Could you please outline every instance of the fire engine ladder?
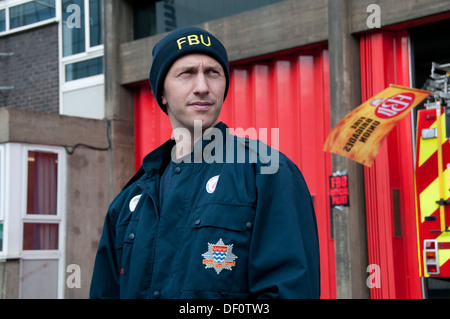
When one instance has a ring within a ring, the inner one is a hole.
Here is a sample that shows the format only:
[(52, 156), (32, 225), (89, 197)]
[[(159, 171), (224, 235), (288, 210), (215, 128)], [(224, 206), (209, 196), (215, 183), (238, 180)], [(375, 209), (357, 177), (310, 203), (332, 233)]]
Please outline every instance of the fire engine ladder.
[(450, 230), (446, 222), (445, 213), (445, 205), (450, 204), (450, 200), (445, 200), (444, 195), (443, 159), (442, 143), (443, 139), (442, 135), (441, 110), (442, 104), (444, 104), (445, 114), (449, 111), (450, 94), (448, 88), (450, 76), (450, 64), (439, 64), (434, 62), (432, 63), (431, 78), (427, 84), (428, 88), (435, 92), (431, 95), (434, 102), (427, 102), (426, 108), (436, 108), (437, 130), (437, 135), (438, 151), (437, 149), (438, 167), (439, 193), (439, 200), (435, 202), (439, 205), (440, 230), (431, 230), (431, 232), (449, 232)]
[[(15, 89), (14, 88), (14, 86), (1, 86), (0, 84), (0, 91), (9, 90)], [(6, 57), (14, 55), (14, 53), (10, 52), (9, 53), (1, 52), (0, 53), (0, 57)]]

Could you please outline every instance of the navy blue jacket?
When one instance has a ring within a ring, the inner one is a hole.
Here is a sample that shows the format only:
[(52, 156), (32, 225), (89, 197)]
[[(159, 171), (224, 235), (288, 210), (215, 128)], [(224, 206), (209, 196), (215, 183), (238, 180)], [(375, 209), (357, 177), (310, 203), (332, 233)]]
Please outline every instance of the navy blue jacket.
[[(90, 294), (92, 298), (318, 298), (320, 294), (319, 248), (316, 221), (312, 200), (303, 176), (295, 164), (281, 153), (269, 148), (273, 152), (279, 153), (279, 161), (274, 174), (262, 173), (270, 164), (270, 158), (255, 147), (251, 140), (228, 135), (226, 124), (219, 123), (216, 127), (228, 137), (223, 139), (223, 150), (216, 149), (211, 155), (223, 154), (223, 160), (208, 161), (205, 156), (199, 164), (194, 151), (191, 163), (182, 162), (170, 166), (172, 176), (164, 202), (160, 208), (158, 191), (163, 164), (169, 161), (174, 143), (171, 139), (146, 156), (140, 169), (111, 204), (106, 216), (93, 271)], [(238, 163), (238, 152), (244, 152), (247, 157), (245, 163)], [(230, 143), (234, 146), (233, 157), (226, 158)], [(203, 139), (202, 150), (206, 149), (211, 142)], [(229, 162), (234, 157), (234, 163)]]

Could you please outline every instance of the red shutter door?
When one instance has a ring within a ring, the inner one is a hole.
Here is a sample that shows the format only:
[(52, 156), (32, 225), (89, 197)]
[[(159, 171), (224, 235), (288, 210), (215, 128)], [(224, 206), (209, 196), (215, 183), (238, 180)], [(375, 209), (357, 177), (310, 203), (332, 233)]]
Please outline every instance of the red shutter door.
[[(417, 263), (417, 253), (414, 192), (414, 178), (411, 117), (407, 116), (393, 129), (382, 146), (372, 167), (365, 169), (365, 182), (369, 264), (379, 265), (380, 286), (371, 288), (371, 298), (421, 298), (421, 291)], [(361, 36), (361, 60), (362, 100), (366, 100), (382, 90), (392, 83), (409, 87), (409, 66), (408, 35), (404, 30), (400, 32), (379, 32)]]

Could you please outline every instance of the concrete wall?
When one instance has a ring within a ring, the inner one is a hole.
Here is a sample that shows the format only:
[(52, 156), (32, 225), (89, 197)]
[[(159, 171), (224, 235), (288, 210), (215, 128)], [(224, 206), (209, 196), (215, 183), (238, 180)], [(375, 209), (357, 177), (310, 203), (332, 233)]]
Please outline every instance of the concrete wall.
[(0, 261), (0, 299), (17, 299), (19, 296), (20, 269), (20, 259), (12, 259), (14, 260)]
[(71, 155), (67, 156), (67, 166), (68, 174), (67, 201), (66, 258), (66, 265), (75, 264), (80, 266), (81, 278), (81, 288), (66, 288), (65, 294), (65, 298), (87, 298), (90, 284), (95, 254), (101, 234), (105, 215), (109, 204), (107, 184), (108, 164), (108, 156), (107, 152), (101, 151), (97, 151), (84, 148), (79, 148)]

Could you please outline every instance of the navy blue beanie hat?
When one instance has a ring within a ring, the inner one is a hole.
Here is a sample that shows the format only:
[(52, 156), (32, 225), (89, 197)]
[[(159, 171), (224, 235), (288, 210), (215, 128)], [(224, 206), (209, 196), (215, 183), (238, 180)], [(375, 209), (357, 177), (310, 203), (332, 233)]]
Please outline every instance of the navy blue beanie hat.
[(229, 85), (229, 69), (227, 53), (221, 42), (210, 33), (200, 28), (194, 27), (187, 27), (173, 31), (160, 40), (154, 47), (152, 52), (153, 60), (149, 76), (149, 81), (154, 95), (161, 109), (167, 114), (166, 106), (162, 102), (162, 93), (164, 85), (164, 81), (168, 71), (174, 62), (179, 58), (185, 55), (193, 53), (202, 53), (210, 56), (220, 63), (224, 70), (226, 79), (226, 84), (224, 100), (227, 94)]

